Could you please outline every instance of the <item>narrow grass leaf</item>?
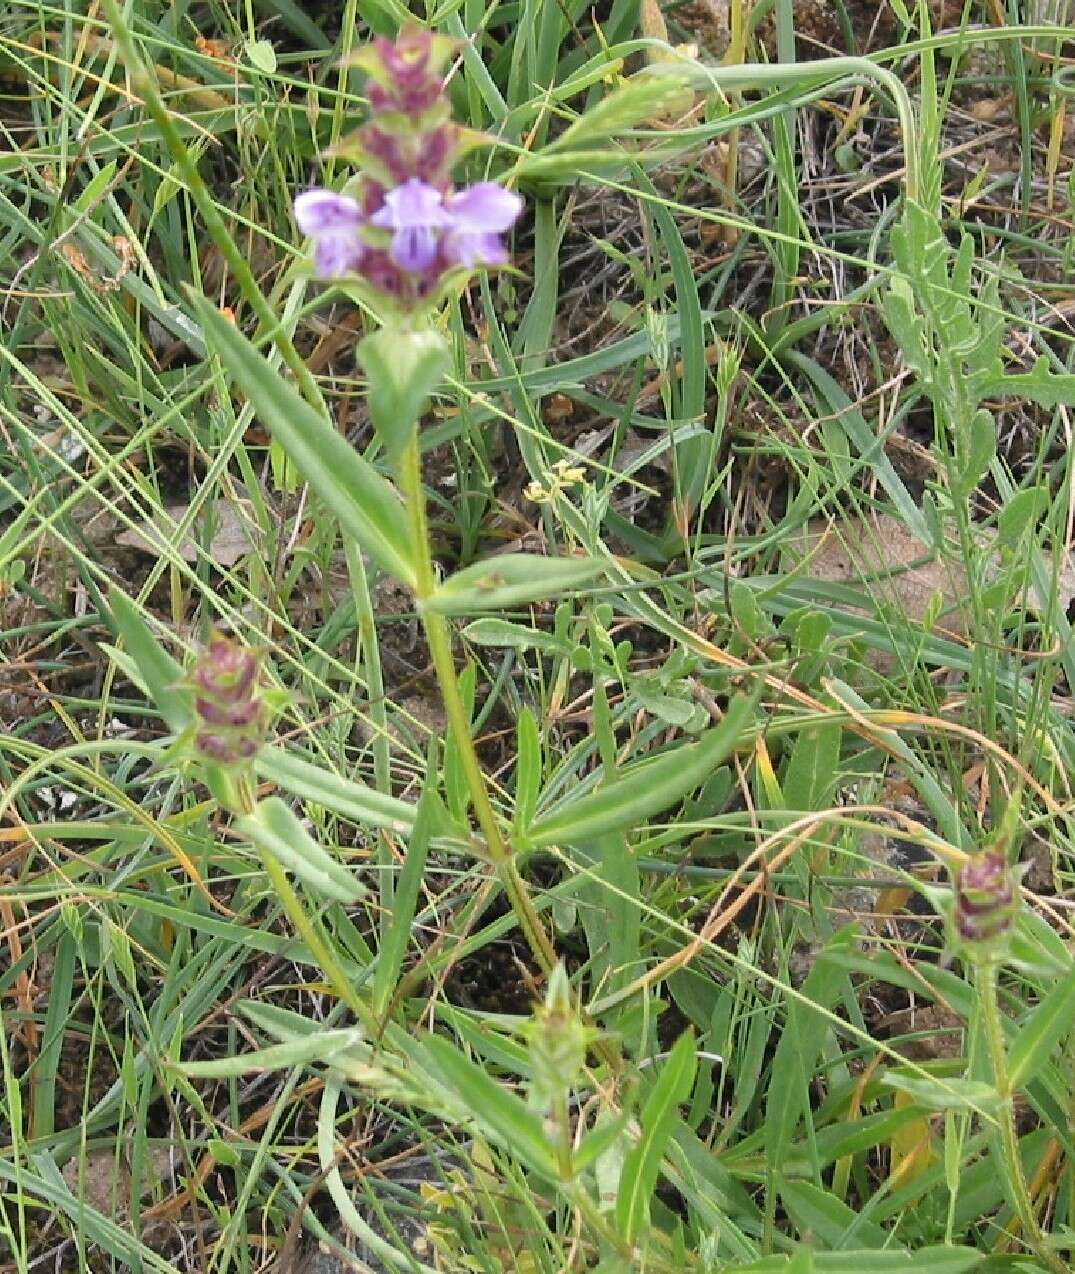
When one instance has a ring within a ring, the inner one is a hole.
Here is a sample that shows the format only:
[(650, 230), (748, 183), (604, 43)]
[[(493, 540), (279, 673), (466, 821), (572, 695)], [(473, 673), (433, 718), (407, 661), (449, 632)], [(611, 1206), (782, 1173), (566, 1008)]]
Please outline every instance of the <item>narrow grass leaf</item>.
[(437, 749), (435, 739), (430, 745), (425, 782), (418, 804), (414, 827), (408, 839), (406, 853), (393, 898), (391, 922), (378, 949), (372, 989), (372, 1006), (374, 1014), (380, 1017), (387, 1012), (412, 935), (413, 920), (423, 877), (428, 850), (435, 826), (438, 806), (436, 785), (437, 763)]
[(194, 301), (207, 337), (224, 364), (248, 398), (263, 425), (281, 443), (309, 485), (337, 518), (343, 533), (351, 536), (383, 569), (411, 588), (415, 579), (406, 513), (396, 490), (341, 435), (331, 422), (302, 398), (292, 385), (280, 376), (249, 341), (231, 322), (202, 297)]
[(1009, 1057), (1009, 1076), (1012, 1087), (1017, 1089), (1029, 1083), (1049, 1061), (1053, 1050), (1072, 1029), (1075, 1021), (1075, 979), (1067, 976), (1046, 995), (1029, 1016), (1019, 1032)]
[(633, 1243), (644, 1225), (666, 1147), (675, 1128), (679, 1105), (687, 1099), (693, 1084), (697, 1062), (696, 1045), (692, 1031), (687, 1031), (679, 1039), (665, 1062), (641, 1112), (642, 1135), (639, 1141), (626, 1156), (621, 1174), (615, 1212), (617, 1232), (627, 1243)]

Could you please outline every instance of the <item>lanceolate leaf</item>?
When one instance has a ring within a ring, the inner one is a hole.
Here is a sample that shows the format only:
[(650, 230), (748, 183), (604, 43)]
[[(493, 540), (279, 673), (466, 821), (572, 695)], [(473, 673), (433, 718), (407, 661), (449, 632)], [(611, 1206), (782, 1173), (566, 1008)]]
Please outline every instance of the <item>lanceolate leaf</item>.
[(393, 486), (356, 452), (328, 419), (312, 407), (270, 365), (239, 330), (204, 299), (196, 301), (206, 337), (253, 406), (261, 422), (282, 445), (307, 482), (337, 518), (344, 534), (351, 536), (383, 569), (413, 588), (414, 571), (409, 544), (409, 528), (405, 510)]
[(259, 850), (270, 854), (316, 893), (343, 903), (352, 902), (366, 892), (348, 869), (314, 841), (292, 810), (279, 798), (271, 797), (259, 803), (254, 813), (237, 820), (237, 827), (250, 837)]
[(426, 603), (427, 607), (445, 614), (465, 614), (522, 605), (554, 597), (588, 583), (605, 571), (604, 559), (588, 557), (546, 557), (532, 554), (512, 553), (481, 561), (449, 577)]
[(723, 721), (695, 743), (682, 746), (623, 771), (619, 777), (605, 786), (575, 801), (566, 803), (526, 828), (521, 838), (526, 847), (535, 848), (592, 839), (609, 832), (633, 827), (671, 806), (705, 780), (735, 746), (740, 736), (747, 731), (755, 701), (753, 696), (740, 696), (731, 701)]
[(1020, 1031), (1011, 1050), (1009, 1061), (1009, 1075), (1012, 1086), (1018, 1088), (1026, 1085), (1049, 1062), (1052, 1051), (1064, 1036), (1071, 1031), (1075, 1022), (1075, 980), (1069, 976), (1061, 980), (1035, 1008)]

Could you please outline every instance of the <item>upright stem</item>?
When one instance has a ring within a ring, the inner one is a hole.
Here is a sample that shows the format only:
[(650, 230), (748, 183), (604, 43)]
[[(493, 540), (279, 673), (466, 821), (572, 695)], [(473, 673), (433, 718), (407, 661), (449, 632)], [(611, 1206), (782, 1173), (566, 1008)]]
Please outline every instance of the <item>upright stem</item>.
[(450, 729), (457, 746), (475, 814), (491, 860), (526, 939), (545, 974), (556, 965), (556, 952), (540, 919), (497, 820), (471, 734), (470, 724), (458, 683), (447, 620), (424, 605), (437, 588), (428, 537), (418, 434), (414, 429), (401, 457), (399, 468), (400, 485), (408, 508), (415, 556), (416, 597)]
[(1039, 1258), (1058, 1274), (1068, 1274), (1068, 1266), (1050, 1249), (1040, 1228), (1026, 1182), (1021, 1159), (1015, 1122), (1013, 1096), (998, 998), (995, 961), (985, 959), (976, 967), (976, 986), (993, 1072), (995, 1086), (1001, 1098), (999, 1117), (1002, 1150), (1016, 1210), (1024, 1237)]

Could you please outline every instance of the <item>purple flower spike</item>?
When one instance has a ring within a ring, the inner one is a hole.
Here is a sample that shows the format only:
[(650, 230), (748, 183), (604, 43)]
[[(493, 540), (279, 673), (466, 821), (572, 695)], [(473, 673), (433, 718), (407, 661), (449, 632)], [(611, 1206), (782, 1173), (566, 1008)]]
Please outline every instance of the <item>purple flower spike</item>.
[(482, 182), (452, 195), (445, 201), (452, 220), (452, 227), (444, 242), (444, 254), (449, 263), (470, 268), (476, 265), (499, 265), (507, 261), (507, 252), (499, 236), (511, 228), (524, 207), (521, 197), (492, 182)]
[(318, 188), (298, 195), (294, 202), (294, 213), (299, 229), (313, 240), (313, 261), (315, 272), (322, 278), (337, 278), (355, 272), (361, 263), (365, 250), (360, 231), (363, 221), (360, 205), (348, 196)]
[(390, 249), (391, 258), (400, 268), (415, 273), (421, 273), (432, 265), (437, 255), (438, 231), (453, 224), (452, 219), (444, 209), (442, 193), (418, 178), (412, 177), (402, 185), (388, 192), (385, 197), (384, 207), (371, 217), (371, 224), (394, 231)]

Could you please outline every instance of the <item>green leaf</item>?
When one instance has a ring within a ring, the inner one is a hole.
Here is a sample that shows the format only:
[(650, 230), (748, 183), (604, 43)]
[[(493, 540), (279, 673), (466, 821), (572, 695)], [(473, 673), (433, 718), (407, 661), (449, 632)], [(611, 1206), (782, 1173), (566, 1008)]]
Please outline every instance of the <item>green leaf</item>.
[(1075, 375), (1068, 373), (1054, 373), (1050, 369), (1047, 357), (1042, 355), (1035, 362), (1030, 372), (995, 376), (984, 382), (980, 390), (982, 397), (1017, 397), (1027, 399), (1046, 409), (1053, 409), (1061, 405), (1075, 405)]
[(1025, 1087), (1048, 1063), (1055, 1047), (1072, 1028), (1075, 1017), (1075, 978), (1066, 977), (1053, 988), (1031, 1013), (1020, 1030), (1009, 1057), (1009, 1078), (1013, 1088)]
[(578, 588), (602, 574), (605, 568), (605, 560), (594, 557), (549, 557), (520, 553), (510, 553), (483, 560), (456, 573), (443, 582), (426, 603), (426, 607), (443, 614), (464, 614), (485, 610), (497, 610), (547, 599)]
[(1033, 486), (1015, 493), (1004, 505), (997, 518), (996, 546), (1014, 549), (1021, 541), (1024, 535), (1044, 516), (1049, 504), (1049, 492), (1039, 486)]
[(803, 730), (795, 741), (782, 784), (782, 788), (788, 809), (800, 811), (815, 811), (827, 808), (838, 780), (842, 738), (842, 725), (838, 722), (829, 722)]
[(402, 332), (388, 328), (383, 328), (359, 342), (357, 349), (358, 358), (368, 377), (367, 400), (374, 426), (391, 463), (397, 461), (428, 405), (429, 397), (442, 382), (451, 360), (451, 350), (442, 334), (430, 329)]
[(265, 39), (247, 41), (246, 48), (247, 56), (254, 67), (266, 74), (270, 75), (274, 74), (277, 68), (277, 59), (274, 47), (270, 41)]
[(688, 1098), (694, 1079), (697, 1062), (696, 1046), (692, 1030), (688, 1030), (679, 1039), (662, 1067), (658, 1078), (647, 1098), (640, 1115), (642, 1134), (640, 1140), (626, 1155), (621, 1173), (615, 1211), (617, 1233), (629, 1244), (635, 1241), (648, 1217), (649, 1206), (665, 1151), (675, 1126), (679, 1105)]
[(253, 813), (237, 820), (237, 828), (248, 836), (259, 850), (270, 854), (315, 892), (345, 904), (352, 902), (366, 893), (365, 887), (358, 882), (350, 871), (313, 840), (292, 810), (279, 797), (271, 797), (258, 804)]
[(966, 494), (973, 490), (988, 472), (997, 452), (997, 426), (993, 415), (985, 409), (979, 409), (972, 417), (963, 472), (959, 476), (960, 492)]
[(888, 1238), (879, 1225), (861, 1219), (857, 1213), (833, 1194), (811, 1183), (795, 1181), (783, 1181), (780, 1186), (781, 1199), (787, 1212), (800, 1232), (811, 1232), (821, 1246), (835, 1248), (843, 1247), (850, 1238), (869, 1247), (884, 1248)]
[(323, 1030), (305, 1038), (298, 1038), (240, 1055), (201, 1062), (182, 1063), (176, 1068), (189, 1078), (230, 1078), (254, 1072), (284, 1069), (317, 1061), (329, 1062), (334, 1057), (363, 1043), (363, 1032), (356, 1027), (337, 1030)]
[(996, 1109), (1002, 1100), (994, 1086), (980, 1081), (956, 1076), (945, 1078), (935, 1078), (928, 1076), (898, 1074), (891, 1071), (882, 1077), (882, 1084), (905, 1093), (920, 1106), (929, 1110), (958, 1110), (987, 1113)]
[(722, 722), (694, 743), (680, 746), (653, 759), (644, 761), (620, 772), (620, 776), (596, 791), (564, 804), (538, 820), (523, 833), (523, 841), (527, 847), (534, 848), (593, 839), (608, 832), (631, 828), (669, 807), (703, 782), (735, 746), (740, 736), (747, 731), (756, 697), (743, 695), (732, 700)]
[(417, 813), (414, 805), (382, 793), (364, 784), (343, 777), (277, 747), (265, 747), (259, 753), (254, 764), (259, 776), (269, 780), (293, 795), (321, 806), (359, 825), (386, 829), (401, 835), (409, 834)]
[(541, 1116), (530, 1110), (520, 1098), (497, 1082), (486, 1070), (469, 1059), (447, 1040), (436, 1036), (428, 1036), (423, 1040), (424, 1050), (440, 1079), (463, 1101), (476, 1123), (532, 1170), (551, 1180), (558, 1177), (556, 1157)]
[(537, 649), (547, 654), (560, 655), (569, 653), (568, 645), (554, 634), (528, 627), (511, 621), (494, 618), (484, 618), (473, 621), (461, 631), (464, 638), (476, 645), (524, 650)]
[(513, 821), (516, 828), (523, 828), (532, 821), (536, 806), (543, 772), (541, 738), (534, 715), (527, 706), (519, 712), (516, 729), (515, 799)]
[(415, 586), (408, 519), (397, 492), (340, 434), (332, 422), (306, 402), (294, 388), (271, 367), (244, 335), (202, 297), (194, 300), (208, 341), (248, 398), (263, 425), (281, 442), (304, 478), (337, 518), (343, 533), (351, 536), (381, 567), (409, 587)]
[(412, 926), (430, 842), (434, 831), (438, 806), (436, 789), (437, 757), (436, 740), (430, 743), (425, 782), (419, 802), (413, 830), (408, 840), (406, 854), (392, 900), (391, 924), (384, 934), (378, 950), (371, 996), (372, 1009), (376, 1016), (382, 1017), (389, 1007), (412, 933)]
[(121, 591), (115, 590), (110, 594), (109, 607), (112, 628), (125, 645), (139, 678), (171, 731), (178, 734), (189, 725), (193, 718), (193, 706), (189, 692), (183, 687), (184, 677), (183, 669), (167, 652), (147, 624), (132, 601)]

